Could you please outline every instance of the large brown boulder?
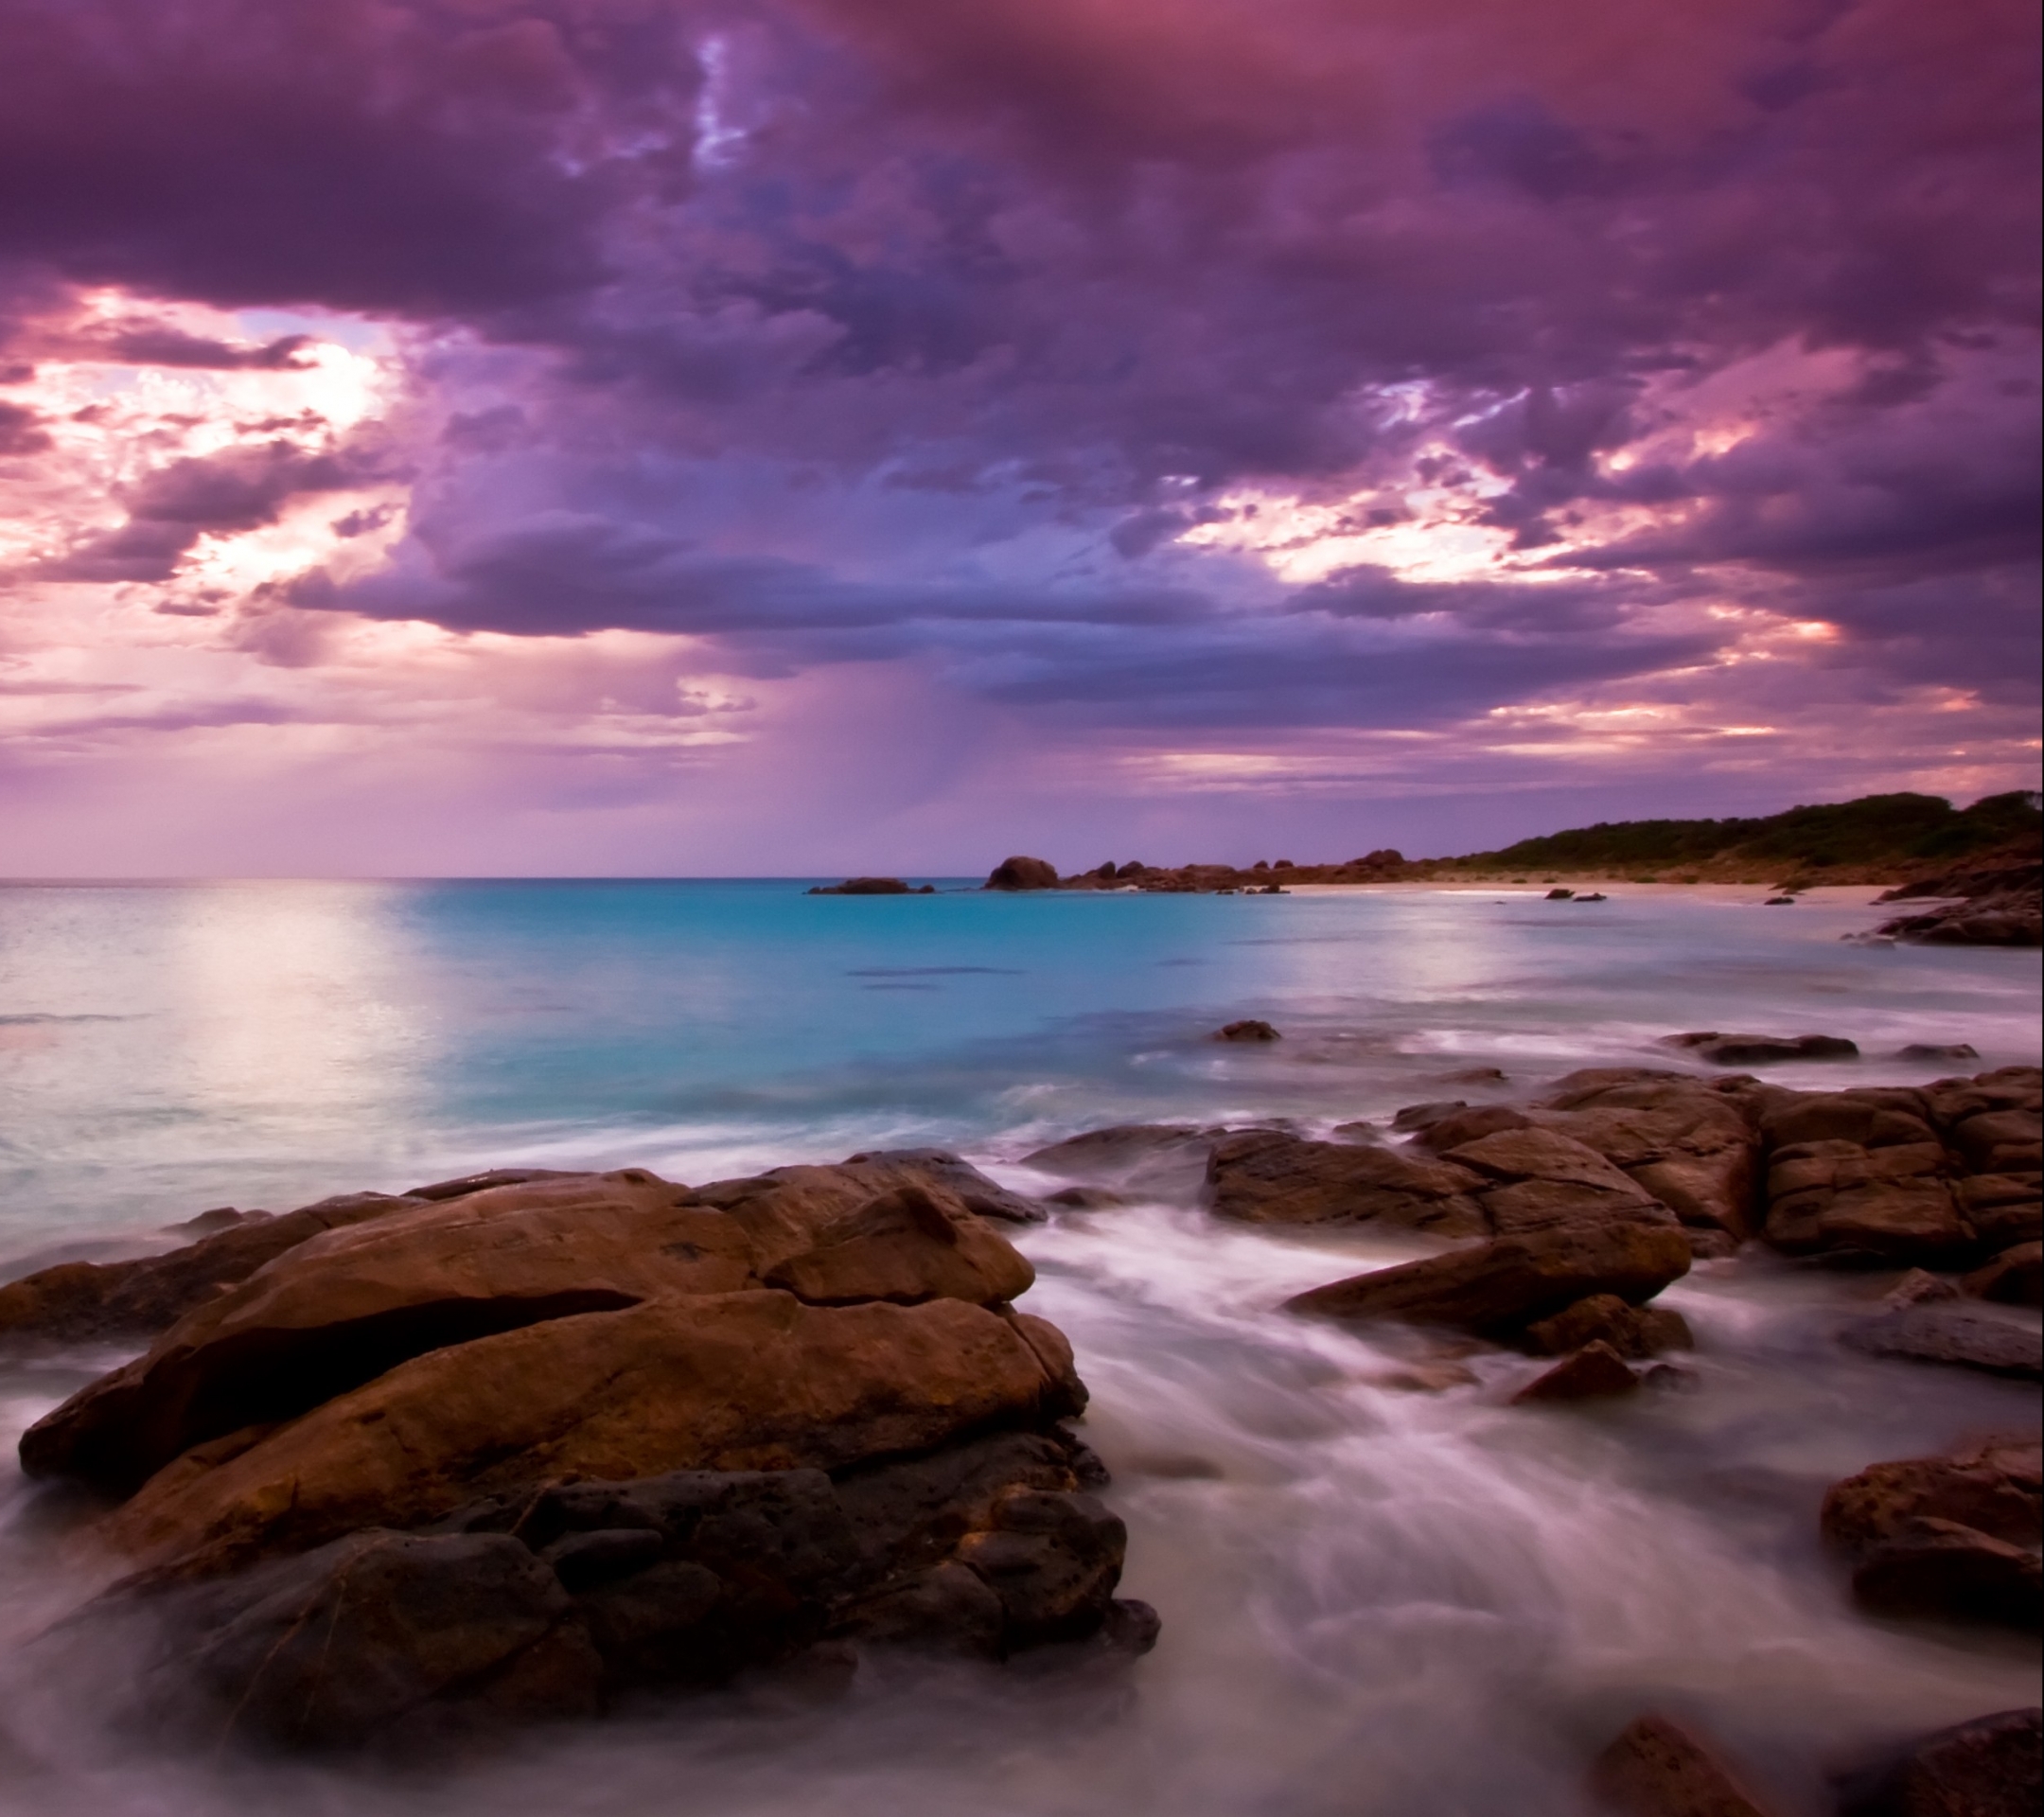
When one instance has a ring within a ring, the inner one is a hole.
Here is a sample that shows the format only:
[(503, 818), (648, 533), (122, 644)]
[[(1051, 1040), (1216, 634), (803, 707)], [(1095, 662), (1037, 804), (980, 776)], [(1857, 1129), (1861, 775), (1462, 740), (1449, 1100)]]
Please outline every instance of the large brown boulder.
[[(992, 1304), (1025, 1292), (1033, 1277), (1026, 1260), (948, 1195), (923, 1186), (896, 1187), (807, 1230), (810, 1245), (764, 1268), (746, 1223), (641, 1169), (496, 1187), (407, 1208), (308, 1241), (188, 1314), (141, 1358), (84, 1389), (25, 1434), (20, 1455), (31, 1474), (72, 1476), (124, 1493), (189, 1448), (246, 1428), (287, 1420), (424, 1352), (579, 1313), (622, 1309), (661, 1295), (729, 1293), (770, 1283), (819, 1303), (949, 1297)], [(868, 1179), (837, 1177), (841, 1198), (867, 1193)]]
[(1379, 1146), (1311, 1141), (1276, 1131), (1260, 1130), (1227, 1137), (1212, 1146), (1206, 1173), (1214, 1211), (1223, 1217), (1256, 1223), (1315, 1224), (1376, 1222), (1454, 1237), (1486, 1235), (1491, 1226), (1471, 1191), (1485, 1184), (1485, 1176), (1454, 1164)]
[(2044, 1474), (2036, 1438), (2022, 1435), (1985, 1441), (1955, 1455), (1877, 1463), (1829, 1489), (1820, 1519), (1825, 1542), (1852, 1563), (1855, 1596), (1881, 1613), (1982, 1619), (2035, 1628), (2039, 1620), (2039, 1546), (2044, 1544)]
[(1692, 1258), (1687, 1241), (1675, 1218), (1655, 1207), (1658, 1216), (1577, 1224), (1492, 1241), (1355, 1277), (1309, 1291), (1286, 1302), (1288, 1310), (1341, 1319), (1386, 1319), (1450, 1326), (1491, 1336), (1517, 1332), (1592, 1295), (1609, 1294), (1638, 1305), (1688, 1271)]
[(806, 1306), (785, 1292), (664, 1296), (628, 1309), (561, 1317), (419, 1355), (235, 1450), (225, 1443), (193, 1452), (157, 1473), (98, 1529), (113, 1552), (140, 1563), (215, 1573), (267, 1554), (308, 1548), (364, 1526), (416, 1526), (499, 1487), (581, 1475), (626, 1478), (681, 1469), (742, 1470), (834, 1469), (869, 1457), (925, 1450), (980, 1427), (1042, 1425), (1084, 1403), (1064, 1340), (1044, 1322), (944, 1298), (915, 1305)]
[(379, 1193), (341, 1195), (282, 1215), (248, 1211), (198, 1241), (164, 1254), (103, 1263), (78, 1261), (54, 1265), (0, 1287), (0, 1336), (71, 1342), (152, 1333), (167, 1328), (194, 1307), (245, 1279), (277, 1256), (326, 1231), (376, 1219), (416, 1203), (413, 1199)]

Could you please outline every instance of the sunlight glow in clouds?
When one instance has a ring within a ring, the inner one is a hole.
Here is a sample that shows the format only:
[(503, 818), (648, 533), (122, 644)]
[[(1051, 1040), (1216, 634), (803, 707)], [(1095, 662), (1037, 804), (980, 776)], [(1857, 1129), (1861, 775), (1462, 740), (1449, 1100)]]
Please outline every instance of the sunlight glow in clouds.
[(2034, 9), (2002, 0), (1935, 16), (1902, 0), (1678, 2), (1646, 29), (1622, 0), (1480, 0), (1451, 14), (1405, 0), (936, 5), (850, 0), (343, 0), (303, 15), (241, 0), (26, 0), (0, 16), (0, 169), (41, 173), (0, 196), (0, 777), (18, 871), (983, 869), (989, 841), (1075, 860), (1145, 834), (1185, 856), (1469, 847), (1586, 817), (1755, 810), (1887, 786), (1970, 795), (2035, 782), (2036, 543)]

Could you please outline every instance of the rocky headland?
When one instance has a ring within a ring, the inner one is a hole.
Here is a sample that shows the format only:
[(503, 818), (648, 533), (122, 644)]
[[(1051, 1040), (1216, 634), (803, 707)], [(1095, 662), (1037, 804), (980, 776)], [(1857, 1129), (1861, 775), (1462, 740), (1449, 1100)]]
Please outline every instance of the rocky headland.
[[(1560, 885), (1564, 879), (1621, 879), (1648, 884), (1748, 884), (1769, 889), (1771, 905), (1791, 904), (1799, 891), (1837, 885), (1887, 886), (1880, 902), (1918, 901), (1925, 906), (1870, 929), (1867, 937), (1935, 944), (2035, 946), (2044, 943), (2044, 823), (2035, 795), (2019, 791), (1985, 799), (1962, 811), (1937, 797), (1896, 795), (1791, 810), (1767, 819), (1606, 823), (1520, 842), (1502, 851), (1412, 860), (1396, 849), (1379, 848), (1348, 860), (1300, 864), (1283, 857), (1240, 866), (1216, 862), (1156, 866), (1139, 860), (1109, 861), (1067, 874), (1039, 856), (1011, 856), (993, 870), (983, 888), (996, 891), (1126, 891), (1149, 893), (1281, 894), (1294, 886), (1491, 883)], [(1550, 900), (1599, 902), (1599, 892), (1557, 887)]]

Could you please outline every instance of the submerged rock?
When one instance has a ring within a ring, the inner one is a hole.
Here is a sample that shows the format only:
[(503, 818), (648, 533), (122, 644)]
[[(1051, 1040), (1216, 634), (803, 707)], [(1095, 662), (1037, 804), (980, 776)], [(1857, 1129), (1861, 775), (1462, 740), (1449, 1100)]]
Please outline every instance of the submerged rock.
[(2044, 1380), (2044, 1341), (2036, 1326), (1962, 1303), (1915, 1304), (1846, 1328), (1841, 1336), (1845, 1344), (1873, 1355), (1953, 1365), (2019, 1379)]
[(1840, 1817), (2033, 1817), (2044, 1796), (2044, 1709), (2033, 1707), (1987, 1715), (1920, 1738), (1894, 1757), (1849, 1777), (1841, 1789)]
[(1628, 1725), (1601, 1754), (1591, 1774), (1591, 1789), (1603, 1808), (1627, 1817), (1769, 1817), (1769, 1813), (1707, 1743), (1687, 1728), (1658, 1713), (1648, 1713)]
[(1708, 1065), (1735, 1067), (1781, 1064), (1798, 1061), (1846, 1061), (1859, 1058), (1858, 1044), (1842, 1037), (1816, 1034), (1788, 1037), (1705, 1031), (1686, 1032), (1665, 1037), (1664, 1045), (1687, 1050)]
[(1535, 1378), (1510, 1397), (1514, 1404), (1570, 1402), (1631, 1394), (1640, 1386), (1640, 1378), (1629, 1367), (1617, 1350), (1602, 1340), (1593, 1340)]
[(1276, 1041), (1282, 1038), (1278, 1031), (1267, 1021), (1252, 1018), (1246, 1018), (1230, 1022), (1215, 1032), (1214, 1039), (1234, 1043), (1264, 1043)]

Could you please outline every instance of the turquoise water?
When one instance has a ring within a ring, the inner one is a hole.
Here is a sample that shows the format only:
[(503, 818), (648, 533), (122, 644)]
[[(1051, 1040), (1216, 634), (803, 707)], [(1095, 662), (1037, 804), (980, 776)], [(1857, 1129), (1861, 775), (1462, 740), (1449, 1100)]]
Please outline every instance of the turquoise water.
[[(1659, 900), (1573, 906), (1524, 894), (1429, 892), (1260, 897), (991, 894), (955, 888), (930, 898), (808, 898), (798, 882), (718, 882), (257, 883), (0, 888), (0, 1255), (149, 1226), (214, 1204), (269, 1205), (510, 1161), (655, 1165), (685, 1179), (890, 1143), (938, 1140), (996, 1157), (1085, 1125), (1130, 1117), (1370, 1117), (1444, 1092), (1442, 1072), (1494, 1064), (1522, 1086), (1583, 1063), (1663, 1061), (1655, 1037), (1695, 1026), (1848, 1033), (1875, 1057), (1912, 1040), (1972, 1041), (1989, 1064), (2035, 1057), (2036, 955), (1863, 947), (1840, 943), (1867, 909)], [(1288, 1038), (1270, 1050), (1222, 1049), (1205, 1038), (1219, 1022), (1248, 1014), (1275, 1020)], [(1884, 1063), (1884, 1079), (1941, 1071)]]
[[(1583, 1763), (1644, 1706), (1665, 1707), (1719, 1736), (1788, 1817), (1830, 1817), (1824, 1773), (1906, 1735), (2035, 1700), (2035, 1642), (1860, 1616), (1815, 1537), (1824, 1486), (1868, 1464), (2036, 1420), (2034, 1387), (1858, 1355), (1834, 1335), (1888, 1283), (1797, 1270), (1757, 1252), (1701, 1266), (1665, 1295), (1698, 1332), (1686, 1391), (1551, 1411), (1507, 1404), (1531, 1365), (1503, 1352), (1469, 1357), (1472, 1381), (1436, 1394), (1398, 1389), (1399, 1341), (1286, 1316), (1290, 1293), (1417, 1251), (1419, 1239), (1222, 1226), (1187, 1191), (1105, 1212), (1063, 1214), (1016, 1237), (1039, 1271), (1027, 1304), (1068, 1332), (1094, 1398), (1085, 1421), (1132, 1536), (1126, 1589), (1163, 1612), (1160, 1647), (1128, 1671), (1062, 1675), (871, 1660), (834, 1696), (779, 1679), (557, 1731), (416, 1779), (344, 1767), (161, 1757), (98, 1724), (117, 1657), (81, 1685), (24, 1669), (16, 1648), (76, 1594), (31, 1486), (0, 1465), (0, 1817), (1581, 1817)], [(2038, 955), (1850, 945), (1868, 908), (1661, 899), (1574, 906), (1505, 891), (1251, 898), (1101, 896), (818, 898), (771, 883), (282, 884), (0, 889), (0, 1266), (167, 1241), (160, 1226), (213, 1205), (285, 1207), (344, 1189), (399, 1187), (496, 1162), (646, 1164), (688, 1181), (889, 1143), (945, 1141), (1025, 1191), (1049, 1185), (1014, 1163), (1039, 1141), (1115, 1120), (1292, 1118), (1309, 1130), (1442, 1096), (1516, 1095), (1577, 1065), (1668, 1063), (1657, 1037), (1698, 1026), (1851, 1035), (1864, 1062), (1780, 1071), (1788, 1084), (1904, 1081), (1953, 1069), (1884, 1058), (1908, 1041), (1972, 1042), (1986, 1066), (2037, 1058)], [(0, 1358), (0, 1443), (114, 1362), (116, 1350)], [(1247, 1014), (1284, 1031), (1268, 1048), (1215, 1044), (1212, 1029)], [(1485, 1066), (1510, 1075), (1494, 1088), (1448, 1078)]]

